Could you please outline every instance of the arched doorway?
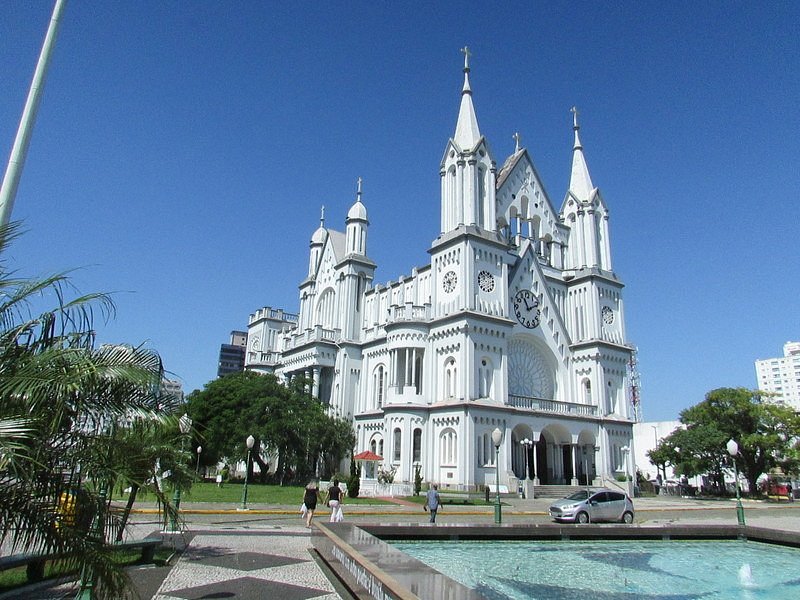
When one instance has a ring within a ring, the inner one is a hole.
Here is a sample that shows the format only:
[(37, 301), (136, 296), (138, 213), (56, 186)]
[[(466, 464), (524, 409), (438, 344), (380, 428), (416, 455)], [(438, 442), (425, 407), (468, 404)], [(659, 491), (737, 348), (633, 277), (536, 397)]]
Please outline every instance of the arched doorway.
[(551, 424), (542, 429), (539, 440), (536, 446), (536, 460), (540, 485), (562, 485), (572, 482), (573, 474), (571, 437), (568, 431), (561, 425)]

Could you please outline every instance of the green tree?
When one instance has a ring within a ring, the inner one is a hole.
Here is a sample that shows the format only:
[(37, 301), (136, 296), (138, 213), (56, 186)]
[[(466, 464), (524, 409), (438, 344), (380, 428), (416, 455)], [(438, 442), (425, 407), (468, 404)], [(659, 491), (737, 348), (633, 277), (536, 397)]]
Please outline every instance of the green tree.
[(662, 440), (655, 449), (647, 453), (652, 462), (660, 466), (671, 466), (676, 473), (690, 477), (700, 475), (709, 475), (719, 489), (724, 489), (724, 473), (728, 460), (725, 448), (726, 438), (724, 433), (718, 430), (715, 423), (694, 423), (690, 426), (678, 429)]
[(722, 473), (732, 463), (726, 449), (727, 440), (733, 439), (739, 444), (739, 455), (736, 460), (740, 472), (748, 482), (751, 493), (756, 493), (758, 477), (777, 467), (792, 468), (797, 452), (795, 442), (800, 436), (800, 415), (792, 409), (765, 400), (761, 392), (740, 388), (719, 388), (708, 393), (702, 402), (681, 412), (680, 419), (686, 428), (677, 430), (663, 441), (664, 449), (660, 456), (674, 465), (679, 472), (691, 475), (709, 472), (722, 484)]
[(202, 391), (196, 391), (188, 396), (188, 412), (195, 422), (207, 460), (244, 460), (246, 456), (245, 438), (252, 434), (256, 441), (253, 447), (252, 460), (259, 465), (263, 482), (270, 465), (270, 460), (275, 460), (272, 470), (283, 484), (288, 473), (301, 480), (316, 472), (318, 460), (324, 476), (335, 472), (339, 462), (350, 453), (355, 442), (351, 424), (328, 415), (321, 403), (304, 392), (307, 387), (307, 380), (295, 380), (288, 386), (282, 385), (275, 376), (244, 372), (226, 376), (207, 383)]
[[(107, 509), (106, 492), (119, 466), (114, 460), (112, 435), (118, 422), (133, 415), (159, 415), (158, 390), (163, 370), (158, 354), (141, 347), (107, 345), (95, 347), (94, 315), (110, 318), (115, 310), (110, 296), (103, 294), (75, 295), (66, 272), (38, 279), (18, 278), (0, 261), (0, 542), (6, 542), (13, 551), (41, 551), (61, 554), (72, 565), (92, 574), (96, 595), (114, 598), (124, 598), (130, 591), (126, 574), (111, 561), (111, 553), (105, 543), (106, 531), (113, 535), (122, 525), (119, 515)], [(5, 258), (9, 245), (19, 232), (18, 224), (0, 227), (0, 258)], [(65, 498), (79, 498), (78, 514), (87, 518), (65, 518)]]

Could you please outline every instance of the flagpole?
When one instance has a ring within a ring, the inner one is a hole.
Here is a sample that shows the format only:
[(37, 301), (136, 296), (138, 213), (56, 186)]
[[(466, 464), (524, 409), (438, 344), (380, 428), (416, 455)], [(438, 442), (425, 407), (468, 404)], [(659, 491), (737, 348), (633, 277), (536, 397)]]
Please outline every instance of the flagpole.
[(37, 113), (46, 74), (66, 0), (56, 0), (53, 12), (25, 105), (18, 130), (0, 191), (0, 225), (6, 225), (10, 220), (16, 194), (29, 145), (31, 135)]

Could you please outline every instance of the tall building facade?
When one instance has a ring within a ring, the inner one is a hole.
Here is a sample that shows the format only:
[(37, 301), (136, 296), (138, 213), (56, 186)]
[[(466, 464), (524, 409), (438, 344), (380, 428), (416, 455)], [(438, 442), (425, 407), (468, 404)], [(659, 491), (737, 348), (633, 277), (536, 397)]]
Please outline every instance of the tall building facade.
[[(360, 182), (342, 232), (326, 226), (324, 217), (311, 239), (307, 274), (299, 286), (299, 314), (272, 345), (269, 364), (262, 367), (288, 380), (301, 375), (312, 382), (310, 391), (337, 415), (352, 421), (357, 438), (356, 452), (371, 450), (384, 458), (384, 468), (396, 469), (395, 481), (412, 481), (417, 466), (426, 480), (466, 490), (495, 482), (498, 459), (501, 484), (513, 489), (527, 474), (537, 484), (569, 484), (632, 473), (633, 410), (627, 401), (627, 368), (633, 348), (626, 339), (622, 281), (613, 269), (607, 203), (590, 177), (574, 109), (571, 178), (558, 211), (546, 192), (528, 151), (520, 146), (499, 166), (477, 122), (467, 57), (454, 135), (446, 141), (441, 163), (440, 231), (428, 250), (431, 263), (383, 286), (374, 282), (376, 265), (368, 253), (369, 220)], [(249, 357), (263, 348), (264, 336), (256, 326), (249, 331)], [(497, 428), (503, 435), (499, 449), (493, 445), (492, 433)]]
[(245, 364), (245, 352), (248, 336), (248, 332), (239, 331), (233, 330), (230, 335), (230, 342), (227, 344), (221, 344), (219, 353), (217, 377), (221, 377), (228, 374), (242, 372)]
[(800, 342), (789, 342), (784, 343), (783, 352), (783, 357), (760, 360), (755, 361), (757, 384), (759, 390), (776, 394), (774, 401), (791, 407), (800, 411)]

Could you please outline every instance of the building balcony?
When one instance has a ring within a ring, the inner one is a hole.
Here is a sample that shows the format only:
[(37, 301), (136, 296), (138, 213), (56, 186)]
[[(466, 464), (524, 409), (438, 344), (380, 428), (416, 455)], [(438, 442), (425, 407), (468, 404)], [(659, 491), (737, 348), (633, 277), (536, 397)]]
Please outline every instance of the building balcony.
[(402, 305), (394, 305), (389, 308), (388, 323), (415, 321), (420, 322), (425, 322), (430, 320), (430, 305), (414, 305), (410, 303)]
[(273, 367), (277, 365), (281, 358), (280, 352), (268, 351), (265, 352), (249, 352), (247, 357), (246, 366), (251, 367)]
[(285, 344), (284, 351), (290, 350), (311, 343), (322, 342), (335, 343), (341, 336), (341, 331), (338, 329), (329, 329), (318, 325), (314, 327), (301, 332), (295, 332), (286, 339)]
[(514, 395), (509, 394), (508, 399), (508, 405), (517, 408), (539, 412), (587, 416), (597, 416), (597, 407), (593, 405), (581, 404), (569, 402)]

